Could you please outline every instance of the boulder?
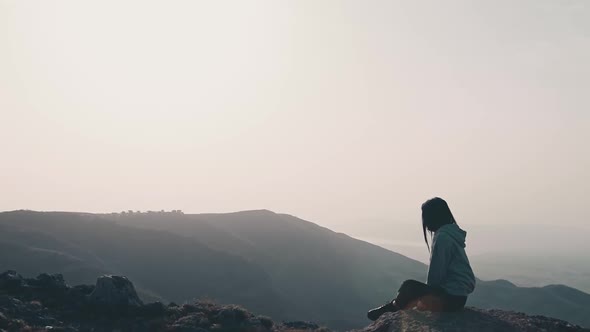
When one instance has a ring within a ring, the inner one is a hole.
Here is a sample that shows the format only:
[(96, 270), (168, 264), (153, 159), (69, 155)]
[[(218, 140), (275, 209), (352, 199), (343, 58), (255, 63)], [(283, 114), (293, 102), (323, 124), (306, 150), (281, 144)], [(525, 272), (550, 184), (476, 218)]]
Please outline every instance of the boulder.
[(94, 290), (88, 297), (89, 302), (95, 304), (115, 306), (139, 306), (143, 305), (142, 301), (140, 300), (132, 283), (126, 277), (122, 276), (105, 275), (98, 278)]
[(62, 274), (54, 274), (48, 275), (50, 274), (43, 273), (38, 276), (34, 279), (28, 279), (29, 286), (48, 289), (67, 289), (68, 287), (64, 279)]
[(26, 285), (26, 283), (23, 277), (15, 271), (13, 270), (9, 270), (0, 274), (0, 288), (11, 289), (13, 289), (21, 287)]
[(442, 313), (413, 310), (406, 310), (393, 313), (387, 313), (365, 328), (355, 332), (420, 332), (424, 331), (435, 332), (469, 332), (473, 331), (484, 332), (536, 332), (540, 331), (551, 332), (590, 332), (590, 330), (561, 320), (540, 316), (529, 316), (525, 314), (516, 312), (499, 310), (485, 310), (473, 308), (466, 308), (460, 312), (450, 313)]

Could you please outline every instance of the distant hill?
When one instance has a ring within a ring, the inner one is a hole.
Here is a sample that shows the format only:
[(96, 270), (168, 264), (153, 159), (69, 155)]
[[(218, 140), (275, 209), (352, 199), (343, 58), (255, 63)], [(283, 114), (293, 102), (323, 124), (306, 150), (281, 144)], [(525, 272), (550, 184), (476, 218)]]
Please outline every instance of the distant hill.
[[(74, 283), (92, 283), (98, 274), (106, 272), (126, 275), (133, 279), (143, 299), (161, 299), (179, 302), (196, 298), (209, 297), (223, 303), (241, 304), (260, 314), (265, 314), (280, 320), (310, 320), (339, 330), (366, 326), (366, 310), (392, 298), (399, 284), (407, 278), (424, 279), (427, 268), (424, 264), (393, 252), (330, 230), (292, 216), (263, 210), (222, 214), (143, 213), (109, 214), (95, 214), (19, 211), (0, 213), (0, 257), (0, 270), (14, 269), (29, 275), (45, 272), (61, 273)], [(469, 303), (484, 308), (496, 307), (559, 318), (590, 327), (590, 295), (565, 286), (555, 286), (540, 288), (520, 288), (509, 283), (480, 281)]]
[(548, 247), (545, 252), (528, 250), (529, 251), (500, 252), (475, 255), (470, 258), (473, 267), (477, 272), (479, 276), (485, 279), (494, 279), (503, 278), (508, 279), (520, 286), (540, 286), (549, 284), (560, 283), (579, 289), (585, 292), (590, 292), (590, 266), (587, 255), (588, 251), (572, 242), (572, 248), (577, 252), (567, 253), (551, 253)]

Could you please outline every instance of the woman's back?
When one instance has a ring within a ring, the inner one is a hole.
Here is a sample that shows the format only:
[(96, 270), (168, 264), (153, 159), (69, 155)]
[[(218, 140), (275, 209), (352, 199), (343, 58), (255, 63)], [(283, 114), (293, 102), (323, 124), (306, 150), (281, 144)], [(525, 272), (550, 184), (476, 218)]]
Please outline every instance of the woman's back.
[(443, 225), (437, 230), (434, 236), (427, 280), (427, 284), (433, 286), (439, 286), (452, 295), (465, 296), (473, 292), (475, 285), (475, 278), (467, 256), (465, 250), (465, 244), (466, 232), (461, 229), (456, 223)]

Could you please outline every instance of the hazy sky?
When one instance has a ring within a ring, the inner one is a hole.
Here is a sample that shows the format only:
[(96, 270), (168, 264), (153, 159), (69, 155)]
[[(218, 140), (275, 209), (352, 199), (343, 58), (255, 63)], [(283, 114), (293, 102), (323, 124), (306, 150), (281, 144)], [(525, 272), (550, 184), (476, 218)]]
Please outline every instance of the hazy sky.
[(187, 212), (221, 212), (262, 208), (293, 214), (340, 231), (365, 236), (388, 236), (396, 233), (396, 227), (414, 227), (420, 217), (419, 204), (436, 194), (447, 199), (462, 225), (534, 223), (587, 227), (590, 192), (590, 2), (585, 0), (461, 1), (158, 1), (0, 1), (0, 210), (26, 209), (104, 212), (127, 210), (181, 209)]

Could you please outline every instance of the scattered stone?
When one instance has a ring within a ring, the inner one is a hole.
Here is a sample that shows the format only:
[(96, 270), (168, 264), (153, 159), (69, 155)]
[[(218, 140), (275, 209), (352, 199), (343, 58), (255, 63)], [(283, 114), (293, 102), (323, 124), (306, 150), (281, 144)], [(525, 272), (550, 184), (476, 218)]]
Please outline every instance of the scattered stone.
[(282, 325), (283, 327), (291, 329), (307, 330), (311, 330), (320, 329), (319, 325), (316, 324), (311, 322), (299, 321), (293, 321), (289, 322), (283, 322)]

